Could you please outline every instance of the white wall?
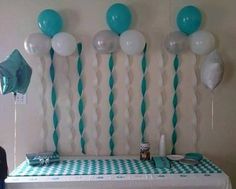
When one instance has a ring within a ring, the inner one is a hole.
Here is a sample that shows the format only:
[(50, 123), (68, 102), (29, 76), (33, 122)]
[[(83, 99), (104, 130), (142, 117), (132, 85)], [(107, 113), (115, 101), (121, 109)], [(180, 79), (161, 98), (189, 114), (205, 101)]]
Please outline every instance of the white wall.
[[(235, 11), (236, 1), (232, 0), (219, 1), (209, 0), (180, 0), (176, 1), (172, 0), (129, 0), (123, 1), (132, 9), (134, 16), (134, 22), (132, 27), (143, 32), (149, 45), (148, 57), (150, 61), (149, 70), (149, 79), (148, 100), (149, 98), (147, 137), (151, 143), (152, 154), (156, 154), (161, 129), (167, 134), (168, 151), (170, 151), (170, 138), (172, 130), (171, 124), (172, 70), (172, 56), (167, 54), (162, 47), (163, 38), (171, 31), (176, 30), (175, 21), (176, 12), (185, 5), (194, 4), (204, 11), (204, 24), (203, 28), (214, 33), (218, 41), (218, 45), (225, 61), (225, 73), (223, 81), (214, 93), (214, 129), (211, 128), (211, 93), (200, 84), (197, 88), (197, 94), (199, 98), (198, 107), (199, 151), (216, 162), (234, 179), (236, 178), (236, 164), (235, 115), (236, 109), (235, 98), (236, 92), (235, 85), (236, 79), (235, 72), (236, 66), (235, 62), (236, 36)], [(88, 154), (95, 154), (96, 150), (94, 141), (95, 127), (92, 121), (93, 113), (93, 104), (92, 99), (95, 94), (93, 89), (94, 71), (91, 63), (95, 61), (95, 54), (90, 42), (95, 33), (102, 29), (106, 29), (105, 14), (108, 7), (116, 1), (106, 0), (61, 0), (55, 1), (45, 0), (41, 1), (23, 0), (0, 0), (0, 56), (2, 61), (15, 47), (20, 50), (33, 69), (33, 77), (27, 95), (27, 105), (17, 105), (17, 164), (22, 161), (26, 153), (35, 152), (54, 149), (51, 137), (53, 129), (51, 121), (52, 109), (50, 102), (50, 89), (51, 85), (48, 75), (49, 57), (45, 57), (46, 67), (44, 74), (47, 79), (45, 99), (47, 104), (44, 108), (46, 112), (47, 127), (43, 127), (42, 88), (41, 82), (42, 65), (37, 57), (31, 57), (24, 51), (23, 46), (24, 39), (31, 33), (39, 31), (36, 20), (40, 11), (47, 8), (52, 8), (59, 11), (64, 20), (65, 26), (63, 31), (69, 32), (76, 36), (77, 40), (82, 42), (84, 46), (85, 82), (85, 90), (86, 106), (85, 110), (86, 124), (87, 150)], [(76, 129), (77, 115), (73, 126), (71, 122), (71, 109), (77, 114), (76, 107), (78, 98), (76, 92), (76, 83), (78, 79), (75, 70), (76, 54), (67, 59), (56, 56), (56, 82), (58, 93), (58, 106), (60, 114), (59, 130), (60, 134), (60, 152), (64, 155), (81, 155), (78, 141), (80, 136), (75, 133), (74, 138), (75, 147), (71, 148), (71, 129)], [(194, 75), (194, 55), (189, 52), (182, 56), (180, 69), (181, 83), (179, 88), (180, 100), (178, 111), (179, 115), (177, 153), (183, 153), (194, 150), (193, 141), (194, 130), (192, 124), (194, 88), (193, 89)], [(116, 88), (117, 94), (116, 107), (117, 111), (115, 139), (116, 143), (115, 154), (127, 154), (126, 147), (127, 138), (124, 131), (126, 126), (123, 113), (126, 107), (123, 96), (125, 92), (124, 75), (126, 70), (124, 65), (125, 55), (119, 51), (117, 55), (116, 73), (117, 81)], [(0, 144), (7, 149), (9, 168), (13, 168), (14, 115), (14, 103), (12, 95), (0, 96)], [(131, 142), (131, 154), (137, 154), (139, 149), (140, 101), (140, 82), (141, 74), (139, 61), (141, 57), (135, 56), (132, 63), (133, 80), (132, 85), (133, 96), (132, 105), (133, 113), (131, 117), (132, 123), (132, 135), (128, 138)], [(108, 70), (106, 63), (107, 57), (103, 55), (100, 67), (102, 75), (100, 84), (102, 93), (100, 100), (101, 121), (99, 130), (100, 136), (99, 155), (108, 154), (108, 104), (107, 100), (108, 90), (107, 82)], [(70, 66), (71, 89), (69, 86), (68, 74), (68, 62)], [(69, 92), (72, 92), (72, 107), (69, 97)], [(161, 66), (163, 61), (161, 54), (164, 53), (164, 67)], [(161, 86), (161, 72), (163, 76), (163, 86)], [(198, 59), (198, 66), (202, 62), (202, 58)], [(161, 103), (161, 93), (163, 98), (163, 103)], [(160, 117), (162, 122), (160, 127)]]

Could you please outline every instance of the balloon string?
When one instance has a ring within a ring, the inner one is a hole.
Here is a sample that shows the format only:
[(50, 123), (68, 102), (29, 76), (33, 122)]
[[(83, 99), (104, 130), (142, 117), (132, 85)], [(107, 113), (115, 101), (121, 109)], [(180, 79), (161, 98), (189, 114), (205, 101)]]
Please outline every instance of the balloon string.
[(16, 124), (17, 118), (16, 103), (16, 95), (18, 94), (14, 93), (14, 170), (16, 167), (16, 160), (17, 156), (16, 153), (17, 145), (16, 147), (17, 132)]
[(211, 124), (211, 128), (213, 131), (214, 127), (214, 95), (212, 91), (211, 96), (211, 113), (212, 117)]

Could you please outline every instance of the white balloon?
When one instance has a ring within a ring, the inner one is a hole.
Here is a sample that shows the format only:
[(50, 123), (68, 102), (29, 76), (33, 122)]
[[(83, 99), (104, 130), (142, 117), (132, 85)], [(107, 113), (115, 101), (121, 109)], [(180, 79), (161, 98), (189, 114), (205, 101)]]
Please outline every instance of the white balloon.
[(145, 39), (143, 35), (143, 34), (138, 31), (134, 30), (129, 30), (121, 34), (120, 39), (120, 46), (123, 51), (127, 54), (129, 55), (133, 55), (142, 53), (143, 50), (145, 46)]
[(191, 35), (189, 41), (190, 39), (190, 47), (193, 52), (199, 55), (204, 55), (209, 53), (213, 50), (215, 49), (215, 39), (212, 33), (211, 33), (207, 31), (197, 31)]
[(223, 77), (224, 68), (223, 66), (223, 62), (220, 56), (216, 50), (212, 51), (207, 57), (205, 61), (201, 66), (201, 80), (204, 85), (211, 90), (214, 90), (218, 85), (221, 81)]
[(41, 33), (32, 33), (25, 39), (24, 43), (24, 47), (27, 53), (32, 54), (30, 55), (35, 55), (40, 57), (48, 54), (50, 50), (51, 46), (51, 42), (50, 38)]
[(76, 40), (71, 34), (63, 32), (59, 32), (61, 33), (57, 33), (52, 39), (52, 47), (56, 53), (62, 56), (69, 56), (74, 53), (77, 43), (76, 45)]

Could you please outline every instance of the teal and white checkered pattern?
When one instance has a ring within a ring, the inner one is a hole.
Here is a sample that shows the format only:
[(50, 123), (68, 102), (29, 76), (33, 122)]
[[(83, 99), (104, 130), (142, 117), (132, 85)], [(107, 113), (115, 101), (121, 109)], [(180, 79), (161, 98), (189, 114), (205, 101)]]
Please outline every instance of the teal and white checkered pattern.
[(56, 163), (45, 166), (39, 167), (30, 166), (26, 161), (24, 162), (16, 169), (9, 176), (57, 176), (80, 175), (101, 175), (124, 174), (201, 174), (222, 173), (221, 169), (219, 168), (210, 161), (204, 158), (197, 166), (184, 165), (178, 162), (171, 162), (171, 168), (169, 169), (166, 168), (162, 169), (155, 168), (153, 162), (149, 161), (142, 161), (134, 159), (111, 159), (103, 160), (64, 160), (59, 163)]

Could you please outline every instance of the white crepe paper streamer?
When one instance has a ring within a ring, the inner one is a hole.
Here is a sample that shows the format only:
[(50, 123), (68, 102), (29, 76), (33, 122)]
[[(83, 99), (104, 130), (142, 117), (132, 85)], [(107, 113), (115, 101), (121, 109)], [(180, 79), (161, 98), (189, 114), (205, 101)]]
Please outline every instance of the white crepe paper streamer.
[(99, 140), (100, 134), (100, 119), (99, 115), (100, 109), (100, 99), (99, 94), (101, 93), (100, 84), (101, 81), (100, 80), (101, 78), (100, 77), (101, 73), (99, 67), (100, 62), (100, 58), (99, 54), (96, 53), (96, 55), (93, 64), (92, 64), (94, 72), (94, 77), (95, 75), (93, 82), (94, 93), (93, 100), (94, 111), (93, 114), (94, 135), (93, 137), (95, 149), (95, 155), (97, 155), (99, 154), (100, 146)]
[(125, 91), (124, 98), (126, 107), (124, 113), (125, 123), (126, 126), (124, 130), (125, 130), (125, 136), (127, 140), (125, 147), (126, 154), (129, 154), (130, 152), (130, 146), (132, 138), (131, 136), (130, 138), (130, 132), (132, 127), (131, 110), (132, 109), (131, 105), (132, 97), (130, 96), (132, 88), (131, 87), (132, 82), (131, 73), (131, 69), (132, 57), (128, 55), (127, 56), (124, 63), (126, 70), (126, 74), (124, 79), (125, 85), (126, 90)]
[(76, 128), (75, 111), (73, 107), (73, 91), (72, 82), (73, 78), (72, 78), (70, 73), (71, 69), (70, 60), (69, 62), (69, 57), (66, 57), (67, 67), (67, 77), (69, 88), (68, 92), (69, 100), (69, 107), (70, 107), (69, 111), (69, 115), (70, 131), (70, 136), (68, 138), (70, 141), (71, 148), (72, 152), (75, 151), (76, 147), (75, 141), (76, 135)]
[(47, 111), (47, 104), (45, 95), (46, 91), (46, 81), (45, 76), (46, 66), (46, 62), (44, 57), (40, 57), (41, 73), (40, 78), (42, 91), (41, 95), (41, 99), (42, 117), (42, 126), (41, 130), (42, 146), (43, 151), (47, 151), (48, 149), (47, 145), (48, 131), (48, 124), (46, 119)]
[(165, 71), (164, 67), (166, 62), (167, 62), (166, 57), (163, 51), (161, 51), (161, 62), (160, 60), (159, 65), (160, 77), (158, 82), (159, 86), (160, 93), (159, 97), (159, 101), (158, 108), (160, 113), (159, 120), (157, 126), (159, 128), (160, 132), (160, 137), (164, 132), (164, 122), (163, 120), (164, 106), (163, 98), (164, 94), (164, 88), (165, 84), (164, 81), (165, 81), (164, 79)]
[(198, 101), (197, 94), (198, 82), (197, 65), (197, 55), (193, 54), (193, 62), (192, 60), (194, 72), (193, 73), (193, 95), (192, 99), (193, 107), (193, 114), (192, 121), (193, 133), (193, 137), (192, 135), (194, 150), (197, 151), (198, 151), (198, 121), (197, 117)]
[(73, 124), (73, 118), (72, 101), (73, 103), (72, 94), (72, 85), (70, 75), (70, 62), (68, 57), (65, 57), (66, 63), (65, 61), (66, 65), (65, 66), (66, 72), (65, 76), (67, 81), (66, 82), (63, 88), (63, 90), (66, 90), (68, 97), (66, 104), (69, 108), (68, 107), (69, 111), (67, 112), (68, 116), (66, 120), (67, 127), (61, 127), (61, 132), (64, 132), (62, 133), (60, 139), (62, 143), (63, 140), (64, 146), (63, 144), (64, 149), (65, 147), (69, 147), (71, 149), (66, 149), (67, 152), (71, 152), (73, 151), (72, 147), (74, 146), (73, 141), (73, 135), (74, 131), (72, 126)]

